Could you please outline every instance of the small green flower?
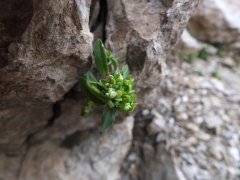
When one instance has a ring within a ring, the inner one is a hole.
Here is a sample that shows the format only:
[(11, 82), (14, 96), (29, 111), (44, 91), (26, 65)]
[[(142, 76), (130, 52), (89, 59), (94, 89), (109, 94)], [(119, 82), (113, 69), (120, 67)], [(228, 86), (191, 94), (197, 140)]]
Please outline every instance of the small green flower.
[[(101, 128), (101, 133), (111, 126), (115, 119), (115, 114), (117, 110), (122, 112), (125, 111), (129, 111), (129, 112), (133, 111), (136, 105), (136, 95), (134, 90), (132, 89), (134, 85), (134, 80), (129, 73), (128, 66), (126, 65), (122, 68), (120, 72), (117, 72), (117, 68), (118, 64), (117, 60), (111, 52), (105, 49), (101, 41), (102, 40), (97, 40), (94, 50), (94, 54), (96, 67), (100, 74), (106, 78), (102, 78), (98, 81), (91, 72), (87, 72), (86, 79), (80, 77), (80, 81), (84, 92), (88, 99), (87, 104), (83, 108), (81, 114), (82, 116), (86, 116), (89, 113), (92, 106), (94, 107), (96, 106), (105, 105), (104, 111), (102, 115)], [(111, 73), (109, 69), (112, 69)]]

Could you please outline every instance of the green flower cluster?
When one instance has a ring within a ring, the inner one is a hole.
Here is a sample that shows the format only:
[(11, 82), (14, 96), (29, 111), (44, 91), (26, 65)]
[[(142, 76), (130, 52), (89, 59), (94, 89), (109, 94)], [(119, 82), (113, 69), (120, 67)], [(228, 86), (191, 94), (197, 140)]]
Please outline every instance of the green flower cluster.
[(106, 82), (107, 91), (103, 91), (103, 94), (109, 99), (108, 101), (108, 105), (110, 108), (115, 107), (120, 111), (133, 111), (136, 105), (135, 100), (136, 102), (136, 95), (133, 89), (132, 88), (134, 85), (134, 80), (129, 74), (125, 79), (120, 72), (115, 74), (109, 75), (109, 79), (108, 82)]
[[(112, 125), (115, 119), (115, 114), (117, 110), (123, 112), (129, 112), (133, 111), (136, 105), (136, 95), (133, 89), (134, 84), (134, 80), (131, 75), (129, 75), (128, 65), (123, 66), (123, 67), (119, 73), (117, 70), (118, 63), (117, 60), (110, 51), (106, 50), (100, 40), (98, 40), (95, 46), (94, 53), (96, 67), (99, 73), (106, 77), (99, 80), (97, 80), (92, 73), (88, 71), (85, 78), (80, 78), (80, 82), (84, 93), (87, 97), (87, 104), (83, 108), (81, 114), (82, 116), (86, 116), (89, 113), (92, 106), (96, 106), (105, 105), (105, 108), (102, 115), (101, 128), (101, 132), (102, 132)], [(111, 68), (112, 72), (109, 71)]]

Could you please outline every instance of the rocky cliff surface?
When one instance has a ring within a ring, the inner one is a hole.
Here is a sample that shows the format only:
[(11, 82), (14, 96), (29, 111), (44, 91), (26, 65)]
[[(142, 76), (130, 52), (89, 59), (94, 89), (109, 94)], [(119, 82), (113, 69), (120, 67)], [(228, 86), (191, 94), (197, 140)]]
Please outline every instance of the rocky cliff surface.
[[(137, 82), (135, 89), (138, 95), (139, 108), (153, 106), (156, 102), (155, 93), (165, 69), (165, 61), (169, 52), (179, 39), (181, 34), (199, 0), (172, 0), (130, 1), (122, 0), (118, 1), (74, 0), (60, 1), (56, 0), (46, 1), (35, 0), (31, 1), (21, 0), (12, 0), (0, 2), (0, 32), (1, 36), (0, 45), (0, 94), (0, 151), (5, 154), (1, 154), (0, 179), (73, 179), (82, 175), (81, 179), (116, 179), (118, 175), (119, 164), (124, 158), (129, 147), (132, 136), (130, 131), (133, 119), (130, 117), (108, 131), (102, 136), (98, 135), (96, 128), (100, 120), (101, 108), (94, 110), (87, 119), (79, 117), (79, 112), (84, 103), (82, 94), (78, 84), (78, 78), (92, 67), (92, 47), (93, 39), (100, 37), (105, 43), (106, 47), (113, 51), (121, 65), (128, 64), (133, 75)], [(111, 176), (106, 176), (106, 172), (111, 172)], [(122, 121), (123, 117), (119, 116), (118, 120)], [(99, 167), (107, 168), (99, 171)], [(33, 169), (39, 169), (36, 174)], [(96, 151), (89, 151), (92, 147)], [(104, 165), (110, 163), (109, 168)]]

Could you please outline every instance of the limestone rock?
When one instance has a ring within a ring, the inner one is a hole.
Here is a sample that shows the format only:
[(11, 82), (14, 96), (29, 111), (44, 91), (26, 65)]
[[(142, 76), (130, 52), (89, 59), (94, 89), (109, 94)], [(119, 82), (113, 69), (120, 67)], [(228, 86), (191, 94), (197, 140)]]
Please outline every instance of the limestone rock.
[[(187, 0), (181, 1), (177, 0), (171, 1), (154, 1), (156, 0), (147, 1), (143, 0), (139, 1), (129, 1), (125, 0), (115, 1), (109, 0), (108, 3), (109, 8), (106, 29), (107, 38), (105, 43), (107, 47), (111, 48), (122, 65), (126, 63), (129, 65), (131, 72), (137, 80), (136, 85), (136, 89), (138, 93), (142, 98), (138, 101), (146, 106), (153, 103), (155, 98), (153, 89), (160, 83), (162, 74), (164, 74), (165, 68), (165, 60), (169, 51), (176, 44), (179, 39), (192, 11), (197, 4), (198, 0), (192, 1)], [(145, 98), (146, 94), (149, 96)]]
[[(65, 1), (60, 1), (56, 0), (39, 2), (41, 1), (33, 1), (20, 0), (22, 1), (13, 0), (0, 3), (5, 5), (0, 7), (10, 8), (11, 12), (6, 9), (1, 9), (1, 15), (0, 19), (1, 25), (1, 33), (2, 37), (0, 43), (2, 49), (7, 52), (4, 57), (7, 62), (0, 70), (0, 80), (1, 84), (0, 89), (0, 110), (21, 105), (40, 105), (48, 103), (53, 103), (62, 98), (65, 93), (69, 91), (78, 80), (78, 77), (86, 71), (89, 66), (92, 48), (92, 35), (89, 30), (88, 24), (90, 5), (90, 1), (83, 0), (77, 1), (73, 0)], [(19, 14), (22, 18), (19, 24), (20, 28), (16, 27), (14, 21), (18, 22)], [(15, 1), (19, 5), (14, 5)], [(18, 10), (22, 7), (22, 11)]]
[(133, 117), (130, 116), (123, 122), (114, 126), (104, 133), (105, 134), (100, 135), (98, 130), (92, 130), (74, 134), (61, 143), (61, 149), (59, 146), (58, 141), (46, 142), (31, 148), (24, 159), (21, 172), (18, 180), (24, 180), (29, 179), (40, 180), (45, 179), (74, 180), (78, 179), (85, 180), (99, 179), (100, 180), (114, 180), (119, 178), (119, 172), (120, 164), (125, 157), (131, 143), (133, 123)]
[(240, 22), (239, 24), (240, 14), (239, 10), (240, 8), (240, 2), (237, 0), (201, 0), (196, 10), (193, 15), (189, 21), (188, 25), (188, 29), (197, 39), (208, 42), (215, 43), (228, 43), (233, 41), (240, 36)]
[(14, 153), (14, 154), (21, 150), (21, 148), (25, 148), (22, 146), (29, 136), (38, 131), (42, 129), (47, 125), (48, 121), (53, 115), (52, 109), (50, 105), (44, 105), (46, 106), (32, 107), (28, 108), (22, 107), (0, 111), (0, 150), (1, 152)]
[[(120, 164), (125, 157), (132, 138), (131, 125), (127, 120), (110, 128), (106, 133), (100, 136), (95, 128), (99, 123), (101, 111), (97, 108), (88, 118), (84, 119), (78, 116), (83, 105), (83, 96), (67, 98), (70, 92), (75, 91), (81, 94), (80, 89), (74, 87), (80, 77), (92, 66), (92, 45), (93, 37), (89, 27), (90, 0), (68, 0), (64, 1), (54, 0), (49, 1), (5, 0), (0, 3), (0, 61), (0, 94), (0, 151), (9, 152), (27, 146), (25, 154), (21, 160), (16, 178), (21, 180), (30, 179), (76, 179), (76, 175), (84, 179), (118, 179)], [(165, 69), (165, 61), (169, 52), (180, 38), (182, 32), (185, 27), (190, 16), (199, 0), (184, 0), (158, 1), (154, 0), (130, 1), (124, 0), (114, 1), (108, 0), (107, 5), (107, 23), (101, 22), (101, 28), (107, 30), (100, 33), (106, 35), (102, 37), (106, 47), (114, 52), (121, 65), (128, 64), (131, 72), (136, 80), (136, 91), (139, 97), (139, 106), (152, 107), (156, 100), (157, 91), (154, 87), (158, 87)], [(3, 167), (7, 164), (5, 156), (1, 156)], [(155, 163), (148, 162), (154, 169)], [(166, 163), (161, 158), (156, 161)], [(90, 25), (94, 24), (95, 14)], [(103, 10), (100, 3), (99, 12)]]
[[(7, 133), (0, 134), (0, 147), (3, 143), (6, 149), (18, 149), (27, 138), (31, 136), (31, 142), (47, 138), (62, 139), (66, 136), (77, 131), (92, 128), (99, 123), (100, 111), (96, 109), (89, 119), (78, 118), (79, 112), (83, 104), (83, 96), (78, 100), (74, 101), (66, 100), (66, 94), (78, 82), (78, 78), (90, 68), (92, 63), (92, 45), (93, 37), (89, 27), (100, 26), (107, 30), (101, 33), (106, 47), (113, 51), (121, 65), (128, 64), (136, 80), (136, 89), (138, 96), (138, 108), (152, 106), (156, 101), (157, 92), (155, 88), (159, 85), (165, 68), (165, 60), (169, 52), (179, 39), (196, 5), (198, 0), (150, 1), (107, 1), (107, 8), (102, 8), (102, 1), (92, 1), (92, 3), (100, 3), (95, 10), (90, 12), (91, 0), (71, 0), (63, 1), (53, 0), (49, 1), (5, 0), (0, 3), (0, 37), (0, 56), (1, 60), (0, 67), (0, 94), (0, 130)], [(7, 112), (11, 112), (14, 117), (8, 126), (4, 127), (1, 123), (8, 122), (8, 116), (1, 116)], [(107, 22), (98, 22), (98, 11), (101, 17), (104, 10), (103, 16), (107, 15)], [(54, 110), (58, 105), (62, 110)], [(79, 88), (72, 90), (80, 92)], [(49, 108), (46, 112), (43, 108)], [(18, 110), (19, 106), (23, 109)]]

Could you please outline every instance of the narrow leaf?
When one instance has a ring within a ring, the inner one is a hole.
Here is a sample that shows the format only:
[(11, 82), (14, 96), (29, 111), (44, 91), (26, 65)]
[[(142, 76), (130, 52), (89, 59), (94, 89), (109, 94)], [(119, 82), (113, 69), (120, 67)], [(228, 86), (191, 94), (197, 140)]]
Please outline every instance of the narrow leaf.
[(94, 75), (89, 71), (88, 71), (86, 75), (87, 82), (88, 81), (90, 81), (97, 82), (97, 81)]
[(118, 65), (118, 61), (114, 56), (112, 52), (108, 50), (106, 50), (107, 57), (108, 59), (111, 63), (108, 65), (112, 64), (114, 69), (113, 72), (116, 72)]
[(88, 99), (94, 103), (96, 105), (103, 105), (107, 103), (105, 102), (96, 95), (91, 91), (91, 86), (90, 88), (89, 84), (86, 79), (82, 78), (80, 78), (81, 85), (84, 93), (88, 98)]
[(102, 75), (106, 75), (108, 73), (107, 64), (107, 59), (105, 49), (101, 40), (99, 39), (98, 39), (95, 45), (94, 51), (94, 55), (96, 67), (100, 74)]
[(111, 108), (107, 105), (104, 110), (102, 115), (101, 126), (101, 133), (102, 133), (112, 125), (115, 119), (115, 115), (117, 108), (115, 107)]
[(129, 74), (129, 70), (128, 65), (126, 65), (122, 67), (121, 73), (124, 78), (126, 78)]
[(116, 58), (114, 57), (113, 57), (110, 59), (114, 68), (114, 72), (116, 72), (118, 66), (118, 62)]
[(89, 101), (88, 101), (86, 105), (83, 107), (80, 115), (84, 117), (85, 117), (89, 114), (91, 107), (93, 104), (93, 102)]

